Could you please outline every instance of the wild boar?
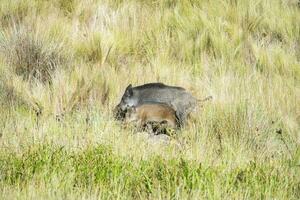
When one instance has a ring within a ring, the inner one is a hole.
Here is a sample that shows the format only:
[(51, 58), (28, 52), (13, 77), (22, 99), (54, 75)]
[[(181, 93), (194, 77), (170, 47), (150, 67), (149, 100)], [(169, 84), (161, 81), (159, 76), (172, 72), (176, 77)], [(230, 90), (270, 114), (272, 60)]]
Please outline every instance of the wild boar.
[(147, 123), (158, 122), (158, 123), (162, 123), (166, 122), (167, 126), (174, 129), (177, 127), (177, 120), (175, 112), (175, 110), (166, 104), (158, 103), (151, 103), (147, 104), (143, 104), (138, 106), (133, 106), (127, 109), (127, 111), (125, 115), (125, 122), (126, 124), (136, 121), (139, 127), (143, 127), (147, 125)]
[(194, 110), (197, 103), (197, 99), (191, 95), (188, 91), (181, 87), (169, 86), (162, 83), (150, 83), (135, 87), (130, 84), (126, 89), (119, 104), (115, 107), (115, 117), (120, 120), (124, 120), (127, 108), (134, 106), (136, 106), (150, 102), (164, 103), (173, 108), (175, 111), (180, 124), (182, 125), (185, 121), (190, 112)]

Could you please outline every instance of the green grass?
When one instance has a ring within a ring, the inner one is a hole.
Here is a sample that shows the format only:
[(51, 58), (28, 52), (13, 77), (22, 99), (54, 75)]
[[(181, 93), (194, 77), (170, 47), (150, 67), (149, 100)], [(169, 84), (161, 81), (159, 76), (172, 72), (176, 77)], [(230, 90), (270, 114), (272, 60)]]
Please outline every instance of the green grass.
[[(133, 0), (127, 1), (99, 0), (77, 1), (14, 0), (10, 1), (0, 0), (0, 199), (204, 199), (300, 199), (300, 103), (300, 14), (297, 0), (259, 0), (249, 1), (219, 0), (149, 1)], [(115, 121), (112, 112), (128, 84), (137, 85), (157, 81), (184, 87), (199, 99), (212, 95), (214, 100), (200, 105), (187, 124), (167, 145), (147, 139), (144, 135)]]
[[(186, 198), (218, 198), (225, 197), (256, 198), (295, 198), (299, 197), (299, 186), (298, 167), (289, 162), (279, 162), (273, 163), (267, 160), (263, 163), (258, 164), (254, 161), (242, 166), (229, 168), (224, 164), (216, 166), (206, 166), (196, 162), (188, 161), (181, 157), (174, 159), (166, 160), (159, 156), (146, 160), (135, 161), (125, 158), (121, 158), (113, 154), (112, 150), (102, 145), (74, 151), (66, 150), (63, 146), (59, 147), (52, 144), (44, 144), (29, 149), (25, 149), (21, 155), (14, 152), (9, 152), (1, 155), (1, 159), (2, 182), (4, 186), (3, 198), (7, 195), (5, 191), (18, 185), (27, 188), (29, 184), (45, 185), (58, 183), (55, 187), (62, 188), (62, 195), (68, 198), (78, 198), (81, 196), (69, 196), (71, 191), (79, 189), (93, 191), (101, 190), (101, 197), (110, 198), (132, 199), (141, 198), (173, 198), (177, 199)], [(49, 192), (47, 198), (55, 197), (55, 193)], [(284, 177), (286, 173), (289, 173), (289, 178)], [(126, 194), (125, 196), (119, 192)]]

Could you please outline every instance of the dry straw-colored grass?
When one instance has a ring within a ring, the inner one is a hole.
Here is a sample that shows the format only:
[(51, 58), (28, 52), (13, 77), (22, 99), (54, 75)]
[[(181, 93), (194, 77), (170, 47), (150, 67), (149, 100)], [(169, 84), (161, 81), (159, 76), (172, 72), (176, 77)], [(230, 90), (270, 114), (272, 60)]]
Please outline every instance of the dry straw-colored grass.
[[(74, 0), (62, 1), (22, 0), (0, 1), (0, 109), (0, 198), (91, 199), (200, 199), (300, 199), (299, 167), (300, 163), (300, 103), (300, 14), (297, 0), (256, 0), (252, 1), (218, 0), (150, 1)], [(144, 134), (136, 133), (134, 128), (124, 127), (113, 119), (112, 112), (128, 84), (138, 85), (150, 82), (160, 82), (184, 87), (199, 99), (212, 94), (213, 101), (204, 103), (192, 117), (184, 128), (166, 145), (148, 139)]]

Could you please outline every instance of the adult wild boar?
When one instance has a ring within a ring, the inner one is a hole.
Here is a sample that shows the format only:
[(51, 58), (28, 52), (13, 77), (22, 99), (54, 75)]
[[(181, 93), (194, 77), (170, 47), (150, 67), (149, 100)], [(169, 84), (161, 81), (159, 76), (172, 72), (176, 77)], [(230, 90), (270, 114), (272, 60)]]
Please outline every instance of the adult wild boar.
[(120, 120), (123, 120), (125, 116), (127, 108), (144, 104), (151, 102), (164, 103), (170, 106), (175, 110), (180, 125), (182, 125), (185, 121), (189, 113), (195, 109), (197, 103), (197, 99), (191, 95), (188, 91), (181, 87), (169, 86), (162, 83), (150, 83), (134, 87), (130, 84), (126, 89), (123, 95), (120, 103), (116, 106), (115, 111), (115, 117)]

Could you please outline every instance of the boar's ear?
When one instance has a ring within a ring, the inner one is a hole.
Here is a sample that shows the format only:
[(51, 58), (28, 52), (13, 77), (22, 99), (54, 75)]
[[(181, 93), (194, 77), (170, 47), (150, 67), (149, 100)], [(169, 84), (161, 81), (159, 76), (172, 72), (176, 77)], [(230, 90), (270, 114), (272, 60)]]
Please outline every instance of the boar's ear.
[(128, 85), (125, 91), (125, 95), (128, 96), (132, 96), (133, 94), (132, 84)]

